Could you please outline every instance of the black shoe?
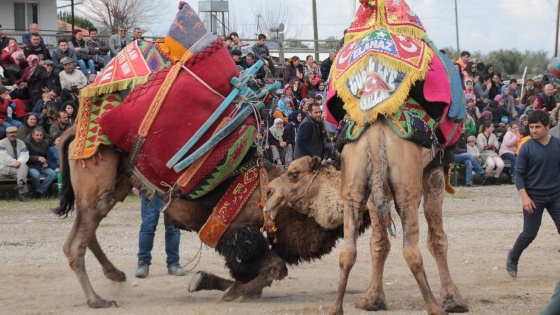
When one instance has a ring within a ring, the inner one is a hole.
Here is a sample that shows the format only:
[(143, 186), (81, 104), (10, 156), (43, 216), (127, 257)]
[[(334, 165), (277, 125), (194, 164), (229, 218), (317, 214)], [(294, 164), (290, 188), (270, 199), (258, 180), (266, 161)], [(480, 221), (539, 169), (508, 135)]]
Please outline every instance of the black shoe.
[(494, 185), (499, 185), (499, 178), (494, 177), (490, 178), (492, 179), (491, 184)]
[(506, 269), (508, 273), (511, 277), (517, 277), (517, 275), (518, 263), (513, 261), (511, 258), (511, 250), (508, 252), (506, 264)]
[(18, 191), (20, 191), (24, 189), (25, 187), (25, 185), (23, 184), (19, 184), (15, 186), (15, 190)]
[(20, 194), (18, 197), (19, 201), (24, 202), (28, 202), (32, 200), (30, 199), (24, 194)]
[(33, 196), (34, 199), (40, 199), (44, 198), (44, 194), (39, 192), (35, 192)]
[(490, 185), (491, 185), (491, 177), (484, 177), (482, 183), (483, 186)]

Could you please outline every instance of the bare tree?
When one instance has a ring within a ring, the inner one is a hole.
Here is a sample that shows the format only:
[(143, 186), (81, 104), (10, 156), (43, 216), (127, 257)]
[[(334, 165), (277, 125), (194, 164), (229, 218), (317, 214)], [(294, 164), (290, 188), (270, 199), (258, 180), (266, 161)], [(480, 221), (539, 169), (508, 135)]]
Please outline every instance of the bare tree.
[[(289, 6), (286, 0), (278, 0), (276, 1), (253, 1), (252, 7), (253, 9), (253, 14), (255, 17), (257, 26), (254, 31), (256, 33), (262, 33), (271, 39), (270, 28), (272, 25), (282, 23), (287, 26), (291, 19), (294, 8)], [(286, 38), (289, 36), (296, 39), (301, 31), (300, 27), (296, 28), (292, 27), (286, 27), (284, 33)]]
[(112, 34), (116, 34), (119, 25), (123, 25), (128, 28), (151, 25), (161, 13), (162, 9), (159, 1), (147, 0), (85, 0), (80, 8), (80, 12), (95, 24), (100, 25), (105, 28), (109, 29)]

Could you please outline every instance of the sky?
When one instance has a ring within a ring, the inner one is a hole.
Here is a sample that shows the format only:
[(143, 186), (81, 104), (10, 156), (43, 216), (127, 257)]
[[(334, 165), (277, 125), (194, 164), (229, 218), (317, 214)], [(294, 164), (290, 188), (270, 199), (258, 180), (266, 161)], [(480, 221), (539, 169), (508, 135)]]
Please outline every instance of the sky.
[[(545, 50), (551, 58), (554, 53), (557, 1), (551, 0), (411, 0), (406, 1), (425, 26), (429, 38), (440, 48), (449, 47), (457, 48), (457, 41), (455, 23), (455, 1), (457, 2), (459, 37), (459, 50), (487, 52), (502, 49), (516, 49), (523, 52), (527, 50), (534, 51)], [(288, 37), (297, 36), (298, 39), (313, 39), (311, 0), (229, 0), (230, 17), (243, 21), (244, 28), (257, 30), (256, 15), (253, 10), (254, 4), (263, 1), (284, 1), (293, 9), (290, 20), (285, 23), (288, 30)], [(324, 39), (330, 36), (341, 37), (343, 30), (349, 26), (354, 17), (352, 6), (352, 0), (317, 0), (318, 26), (319, 39)], [(178, 0), (160, 0), (161, 18), (155, 23), (147, 28), (155, 35), (165, 35), (177, 11)], [(198, 12), (198, 1), (186, 1)], [(255, 37), (253, 33), (245, 36)]]

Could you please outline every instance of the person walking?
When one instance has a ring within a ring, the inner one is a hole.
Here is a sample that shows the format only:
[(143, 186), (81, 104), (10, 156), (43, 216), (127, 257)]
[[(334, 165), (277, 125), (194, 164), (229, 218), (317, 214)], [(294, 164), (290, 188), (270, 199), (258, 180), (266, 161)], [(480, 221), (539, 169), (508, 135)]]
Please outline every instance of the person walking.
[[(151, 202), (145, 196), (141, 196), (141, 213), (142, 221), (139, 234), (138, 267), (134, 275), (138, 278), (145, 278), (149, 273), (149, 266), (152, 260), (151, 252), (153, 247), (155, 233), (158, 223), (161, 211), (164, 205), (163, 201), (156, 196)], [(180, 230), (168, 222), (167, 217), (164, 217), (165, 233), (165, 249), (167, 256), (167, 262), (168, 274), (176, 276), (184, 276), (187, 274), (179, 263)], [(135, 195), (139, 196), (138, 189), (133, 189)]]
[(518, 155), (515, 171), (515, 184), (521, 198), (523, 210), (523, 230), (515, 242), (512, 249), (508, 252), (506, 264), (507, 271), (510, 276), (516, 277), (518, 273), (518, 264), (520, 256), (536, 237), (540, 227), (544, 210), (546, 209), (554, 222), (558, 231), (560, 231), (560, 163), (558, 158), (560, 154), (560, 139), (550, 136), (548, 132), (550, 119), (548, 114), (543, 111), (535, 110), (528, 117), (530, 131), (532, 138), (527, 141), (521, 148)]

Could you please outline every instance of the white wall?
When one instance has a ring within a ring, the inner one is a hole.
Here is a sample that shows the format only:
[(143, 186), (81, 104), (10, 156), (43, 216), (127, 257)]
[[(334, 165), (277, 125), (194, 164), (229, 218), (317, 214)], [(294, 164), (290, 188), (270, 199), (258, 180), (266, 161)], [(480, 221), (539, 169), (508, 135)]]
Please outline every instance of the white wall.
[(38, 22), (40, 29), (40, 33), (46, 35), (51, 34), (55, 34), (57, 30), (57, 5), (56, 0), (0, 0), (0, 23), (3, 27), (5, 33), (12, 33), (15, 25), (14, 16), (14, 2), (38, 2)]

